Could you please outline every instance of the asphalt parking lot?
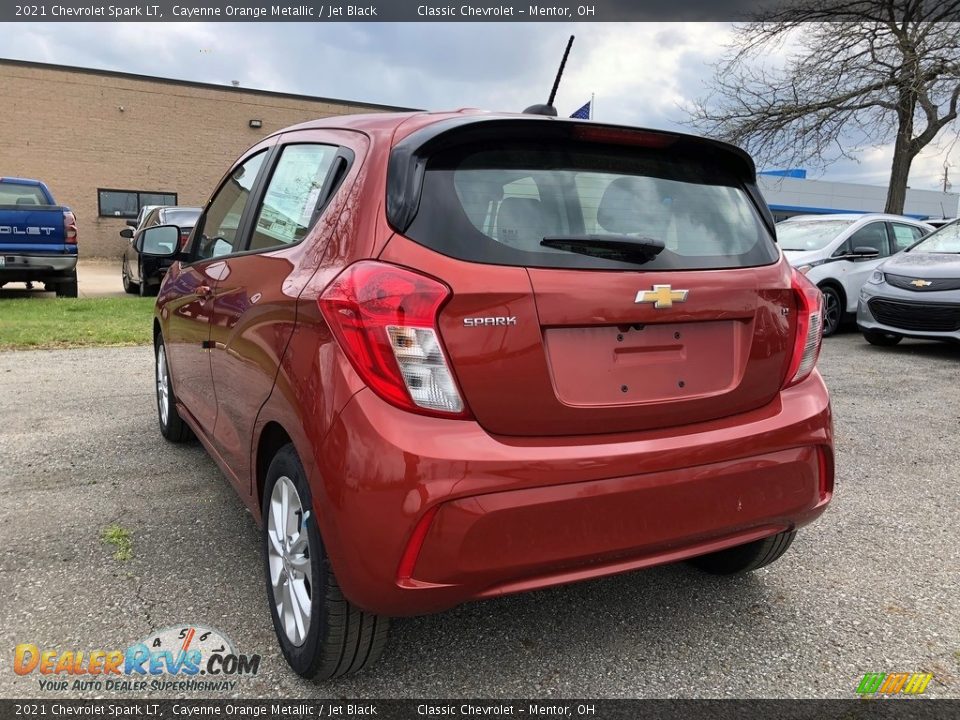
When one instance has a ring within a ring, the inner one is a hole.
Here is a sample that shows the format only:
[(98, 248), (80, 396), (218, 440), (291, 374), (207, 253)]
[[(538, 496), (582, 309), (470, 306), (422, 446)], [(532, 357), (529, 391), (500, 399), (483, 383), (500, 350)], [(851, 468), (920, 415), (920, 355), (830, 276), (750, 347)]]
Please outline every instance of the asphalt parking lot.
[[(893, 349), (872, 348), (854, 332), (825, 340), (820, 367), (833, 393), (838, 449), (837, 491), (833, 505), (819, 522), (805, 529), (782, 561), (749, 577), (716, 580), (682, 564), (462, 607), (441, 615), (396, 621), (383, 661), (362, 675), (322, 685), (303, 682), (287, 669), (274, 639), (261, 578), (258, 530), (200, 445), (172, 446), (161, 439), (156, 426), (149, 347), (0, 353), (0, 594), (0, 697), (44, 696), (35, 675), (21, 679), (12, 672), (13, 647), (26, 642), (61, 650), (121, 648), (165, 626), (199, 623), (222, 629), (242, 652), (263, 654), (259, 673), (225, 694), (246, 697), (337, 697), (851, 697), (864, 672), (933, 672), (927, 695), (960, 698), (960, 463), (958, 381), (960, 348), (908, 341)], [(99, 537), (114, 522), (132, 532), (132, 558), (121, 563)]]

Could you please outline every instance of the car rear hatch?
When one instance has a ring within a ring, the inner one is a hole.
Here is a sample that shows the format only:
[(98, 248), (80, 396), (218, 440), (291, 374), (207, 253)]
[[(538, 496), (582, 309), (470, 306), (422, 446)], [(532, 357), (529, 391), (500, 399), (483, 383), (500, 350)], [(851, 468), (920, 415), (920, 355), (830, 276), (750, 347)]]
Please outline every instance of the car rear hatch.
[[(431, 139), (413, 137), (396, 147), (388, 182), (388, 215), (397, 233), (388, 243), (380, 259), (414, 268), (444, 282), (452, 291), (437, 320), (447, 355), (466, 404), (479, 423), (492, 434), (520, 436), (615, 433), (684, 425), (744, 412), (768, 404), (782, 387), (794, 346), (797, 302), (790, 271), (774, 245), (771, 221), (755, 188), (752, 161), (734, 147), (686, 136), (553, 121), (490, 121), (456, 127)], [(392, 194), (408, 187), (397, 176), (421, 177), (416, 207)], [(419, 171), (413, 173), (402, 155), (418, 142)]]

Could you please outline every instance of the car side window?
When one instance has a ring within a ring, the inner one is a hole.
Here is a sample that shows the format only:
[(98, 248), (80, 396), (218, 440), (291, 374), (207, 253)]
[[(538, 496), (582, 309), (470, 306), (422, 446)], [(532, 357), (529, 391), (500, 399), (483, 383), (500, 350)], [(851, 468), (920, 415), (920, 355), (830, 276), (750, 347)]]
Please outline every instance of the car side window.
[(210, 259), (234, 252), (236, 247), (240, 222), (250, 198), (251, 191), (266, 157), (266, 151), (262, 151), (247, 160), (233, 171), (211, 200), (205, 214), (200, 221), (194, 259), (199, 260)]
[(885, 223), (881, 222), (873, 222), (859, 229), (843, 244), (836, 254), (839, 255), (848, 254), (858, 247), (870, 247), (876, 249), (881, 257), (890, 256), (890, 248)]
[(339, 150), (337, 146), (317, 144), (292, 144), (284, 147), (271, 177), (258, 212), (249, 248), (251, 250), (262, 250), (297, 243), (305, 237), (316, 218), (329, 175)]
[(922, 229), (915, 226), (898, 223), (891, 223), (894, 247), (894, 252), (899, 252), (911, 246), (923, 237), (924, 233)]

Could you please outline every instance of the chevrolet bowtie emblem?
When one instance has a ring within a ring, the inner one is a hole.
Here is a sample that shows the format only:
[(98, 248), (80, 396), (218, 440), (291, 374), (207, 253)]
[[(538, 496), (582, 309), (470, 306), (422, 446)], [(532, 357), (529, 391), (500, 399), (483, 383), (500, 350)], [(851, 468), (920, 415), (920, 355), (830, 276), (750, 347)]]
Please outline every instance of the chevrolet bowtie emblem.
[(910, 284), (918, 288), (932, 286), (932, 282), (919, 279), (914, 279)]
[(689, 290), (672, 290), (671, 285), (654, 285), (652, 291), (639, 291), (636, 296), (635, 303), (653, 303), (656, 309), (672, 308), (674, 302), (685, 302), (688, 296)]

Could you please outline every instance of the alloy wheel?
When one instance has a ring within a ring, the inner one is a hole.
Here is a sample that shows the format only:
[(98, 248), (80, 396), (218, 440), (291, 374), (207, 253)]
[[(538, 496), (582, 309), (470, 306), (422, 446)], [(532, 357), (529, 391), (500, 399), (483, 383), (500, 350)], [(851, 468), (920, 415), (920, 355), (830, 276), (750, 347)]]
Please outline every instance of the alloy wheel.
[(824, 305), (824, 335), (832, 335), (839, 327), (842, 314), (840, 299), (836, 292), (828, 289), (823, 291)]
[(161, 424), (165, 427), (168, 423), (170, 406), (170, 394), (169, 377), (164, 347), (161, 343), (157, 350), (157, 372), (156, 374), (158, 406)]
[(278, 478), (271, 493), (266, 531), (271, 590), (276, 611), (288, 640), (294, 645), (300, 647), (304, 643), (310, 627), (312, 598), (312, 571), (308, 533), (305, 522), (307, 515), (296, 487), (290, 478), (284, 475)]

